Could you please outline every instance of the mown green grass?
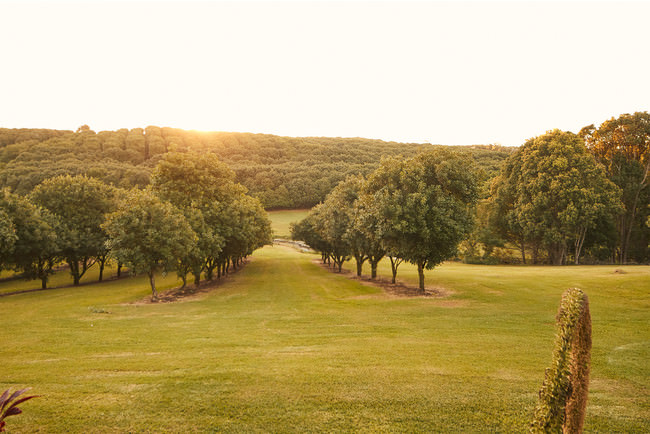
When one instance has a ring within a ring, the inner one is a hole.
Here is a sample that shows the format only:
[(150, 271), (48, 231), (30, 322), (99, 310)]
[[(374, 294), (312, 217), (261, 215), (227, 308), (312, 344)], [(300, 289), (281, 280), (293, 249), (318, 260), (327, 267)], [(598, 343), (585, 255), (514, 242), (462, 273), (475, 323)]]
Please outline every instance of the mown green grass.
[(291, 235), (290, 230), (290, 224), (301, 220), (306, 217), (310, 210), (308, 209), (300, 209), (296, 210), (286, 210), (268, 211), (272, 224), (273, 233), (275, 238), (290, 238)]
[[(614, 267), (499, 267), (446, 264), (427, 274), (427, 284), (454, 292), (447, 298), (397, 298), (344, 276), (331, 273), (311, 262), (316, 256), (281, 247), (268, 247), (256, 252), (252, 262), (209, 294), (170, 304), (132, 304), (150, 293), (145, 279), (137, 278), (0, 298), (1, 388), (32, 386), (42, 397), (23, 404), (24, 414), (8, 420), (11, 432), (199, 432), (430, 431), (459, 432), (525, 431), (552, 351), (555, 315), (562, 291), (569, 286), (581, 286), (590, 296), (594, 330), (593, 368), (586, 431), (648, 432), (650, 426), (648, 358), (650, 354), (650, 267), (620, 267), (626, 274), (613, 274)], [(412, 283), (417, 278), (414, 268), (403, 264), (399, 278)], [(382, 264), (381, 275), (388, 277), (388, 264)]]

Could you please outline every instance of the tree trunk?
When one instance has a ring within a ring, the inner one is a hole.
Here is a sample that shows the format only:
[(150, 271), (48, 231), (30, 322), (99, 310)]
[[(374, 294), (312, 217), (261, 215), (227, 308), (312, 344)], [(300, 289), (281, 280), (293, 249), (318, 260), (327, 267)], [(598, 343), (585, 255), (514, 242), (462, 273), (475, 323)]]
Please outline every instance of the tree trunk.
[(392, 278), (392, 283), (394, 284), (396, 283), (396, 279), (398, 267), (400, 262), (398, 258), (395, 258), (391, 256), (389, 256), (391, 262)]
[(118, 278), (121, 277), (121, 273), (122, 267), (123, 266), (121, 262), (118, 262), (117, 267), (117, 276)]
[(102, 260), (101, 260), (99, 264), (99, 274), (98, 281), (103, 281), (103, 274), (105, 266), (105, 263), (106, 259)]
[(193, 273), (194, 277), (194, 283), (196, 287), (198, 287), (200, 283), (201, 276), (201, 272), (197, 273)]
[(79, 268), (79, 264), (77, 260), (68, 260), (68, 264), (70, 268), (70, 272), (73, 278), (73, 285), (78, 286), (80, 283)]
[(187, 277), (185, 273), (181, 273), (180, 278), (181, 276), (182, 284), (181, 289), (184, 289), (186, 287), (187, 281)]
[(424, 266), (426, 262), (424, 263), (420, 262), (419, 261), (417, 265), (418, 269), (419, 283), (419, 288), (423, 293), (425, 292), (424, 281)]
[(359, 276), (359, 278), (362, 274), (362, 268), (363, 264), (362, 262), (358, 260), (358, 257), (356, 261), (357, 276)]
[(576, 238), (575, 245), (575, 254), (574, 252), (575, 258), (574, 257), (575, 263), (575, 265), (579, 265), (579, 259), (581, 254), (581, 250), (584, 243), (584, 241), (586, 237), (586, 231), (587, 231), (586, 227), (581, 229), (581, 230)]
[(371, 279), (376, 279), (377, 275), (377, 269), (378, 261), (371, 261)]
[(152, 301), (157, 301), (158, 297), (158, 294), (155, 285), (155, 280), (154, 271), (150, 270), (148, 273), (150, 283), (152, 291)]
[(521, 241), (520, 247), (522, 258), (522, 263), (525, 264), (526, 264), (525, 245), (525, 243), (523, 238), (522, 236)]

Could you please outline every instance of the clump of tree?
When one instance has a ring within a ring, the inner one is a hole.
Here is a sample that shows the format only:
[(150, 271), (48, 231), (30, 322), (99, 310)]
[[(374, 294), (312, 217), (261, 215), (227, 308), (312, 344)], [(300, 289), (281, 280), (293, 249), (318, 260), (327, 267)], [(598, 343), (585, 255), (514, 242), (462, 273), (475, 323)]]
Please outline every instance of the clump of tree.
[(235, 182), (234, 172), (225, 164), (219, 161), (216, 155), (208, 153), (201, 154), (192, 152), (170, 152), (163, 158), (155, 169), (152, 176), (152, 190), (162, 199), (170, 202), (182, 212), (196, 233), (198, 238), (192, 249), (187, 250), (185, 255), (178, 258), (178, 273), (185, 283), (187, 273), (191, 272), (197, 285), (203, 272), (208, 280), (212, 280), (216, 269), (218, 278), (232, 267), (236, 268), (242, 260), (256, 249), (271, 242), (271, 230), (270, 221), (259, 200), (247, 195), (245, 187)]
[(116, 211), (107, 215), (106, 221), (102, 226), (109, 237), (107, 244), (116, 259), (127, 266), (135, 273), (144, 273), (148, 275), (152, 293), (152, 300), (156, 300), (158, 295), (155, 283), (155, 274), (158, 269), (169, 270), (175, 268), (177, 259), (193, 248), (197, 236), (181, 212), (170, 203), (162, 201), (149, 190), (134, 190), (127, 193)]
[(540, 250), (544, 250), (551, 263), (557, 265), (566, 263), (570, 255), (578, 265), (588, 232), (600, 226), (606, 226), (620, 209), (620, 189), (608, 179), (604, 169), (587, 150), (582, 139), (573, 133), (554, 130), (541, 136), (531, 139), (505, 162), (501, 173), (495, 181), (491, 201), (493, 229), (507, 241), (519, 247), (523, 262), (526, 263), (526, 250), (532, 251), (533, 263), (538, 263)]
[(104, 222), (106, 214), (113, 212), (117, 208), (116, 189), (98, 180), (81, 175), (75, 176), (63, 175), (48, 179), (36, 187), (30, 196), (30, 200), (35, 204), (49, 211), (58, 219), (59, 226), (57, 231), (59, 255), (66, 261), (72, 276), (74, 285), (79, 285), (81, 277), (95, 264), (99, 264), (100, 271), (99, 280), (103, 280), (103, 273), (109, 252), (106, 245), (108, 237), (101, 226)]
[[(176, 270), (185, 283), (188, 274), (192, 274), (198, 286), (202, 275), (211, 280), (216, 272), (218, 277), (239, 264), (256, 249), (271, 242), (270, 221), (259, 200), (247, 195), (245, 187), (235, 182), (235, 173), (211, 153), (167, 153), (154, 170), (154, 183), (149, 189), (124, 191), (85, 175), (61, 175), (46, 179), (25, 196), (1, 190), (0, 200), (0, 269), (13, 269), (29, 279), (39, 278), (44, 289), (54, 267), (62, 262), (66, 263), (76, 286), (89, 269), (98, 264), (100, 282), (107, 260), (118, 261), (118, 272), (124, 264), (133, 272), (149, 274), (153, 298), (158, 297), (153, 274), (158, 270)], [(78, 134), (89, 134), (88, 130), (82, 127)]]
[(557, 333), (552, 363), (545, 373), (545, 379), (539, 394), (539, 400), (530, 428), (531, 432), (540, 433), (554, 432), (575, 433), (582, 432), (588, 395), (590, 366), (591, 343), (591, 321), (588, 298), (579, 288), (570, 288), (563, 295), (560, 307), (556, 317)]
[(46, 210), (33, 204), (27, 198), (2, 190), (0, 194), (0, 238), (3, 248), (0, 252), (0, 269), (11, 269), (22, 274), (27, 279), (39, 279), (44, 290), (47, 286), (48, 279), (59, 260), (59, 220), (52, 214)]
[[(324, 257), (332, 257), (340, 272), (342, 263), (352, 256), (356, 258), (358, 275), (364, 261), (370, 259), (375, 277), (377, 262), (387, 254), (392, 260), (394, 281), (399, 263), (406, 261), (418, 265), (419, 287), (424, 292), (424, 270), (432, 268), (454, 255), (459, 244), (472, 228), (473, 220), (471, 209), (477, 199), (477, 177), (470, 159), (444, 150), (423, 153), (410, 159), (391, 158), (383, 160), (379, 168), (367, 178), (349, 178), (338, 185), (322, 204), (316, 207), (305, 221), (293, 227), (292, 237), (301, 239), (322, 252)], [(318, 241), (315, 246), (309, 243), (314, 240)], [(319, 246), (319, 240), (326, 242)], [(311, 231), (315, 234), (304, 233)]]
[(596, 129), (593, 124), (584, 128), (579, 133), (584, 139), (589, 150), (604, 167), (610, 180), (620, 188), (623, 207), (615, 214), (616, 230), (615, 248), (612, 253), (618, 262), (625, 263), (632, 259), (638, 262), (650, 261), (650, 228), (645, 224), (650, 217), (650, 186), (650, 114), (646, 112), (638, 112), (633, 114), (627, 114), (605, 121)]

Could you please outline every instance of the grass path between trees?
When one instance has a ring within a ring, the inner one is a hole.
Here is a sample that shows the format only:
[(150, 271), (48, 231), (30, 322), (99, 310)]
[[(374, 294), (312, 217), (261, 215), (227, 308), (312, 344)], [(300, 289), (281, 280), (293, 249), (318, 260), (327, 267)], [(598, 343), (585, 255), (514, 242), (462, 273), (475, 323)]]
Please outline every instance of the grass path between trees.
[[(23, 404), (24, 414), (7, 419), (9, 432), (353, 432), (463, 432), (526, 431), (553, 345), (555, 316), (562, 292), (569, 286), (580, 286), (590, 297), (594, 330), (592, 379), (585, 427), (587, 431), (649, 432), (650, 420), (650, 267), (519, 267), (446, 264), (426, 274), (427, 285), (453, 292), (449, 297), (395, 297), (343, 275), (328, 272), (312, 262), (316, 256), (281, 247), (267, 247), (257, 252), (245, 269), (211, 292), (169, 304), (135, 304), (150, 293), (145, 278), (134, 278), (0, 298), (1, 388), (33, 386), (32, 392), (43, 396)], [(415, 284), (418, 271), (404, 264), (397, 278)], [(169, 288), (178, 282), (168, 275), (160, 285)], [(380, 265), (381, 276), (390, 276), (390, 264)], [(11, 282), (0, 282), (2, 291)]]

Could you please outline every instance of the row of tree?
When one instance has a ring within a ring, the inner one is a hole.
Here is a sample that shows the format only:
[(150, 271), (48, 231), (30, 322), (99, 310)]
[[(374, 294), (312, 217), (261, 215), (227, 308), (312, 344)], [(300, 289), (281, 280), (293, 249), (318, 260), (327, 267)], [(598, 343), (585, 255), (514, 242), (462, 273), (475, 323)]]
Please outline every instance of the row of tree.
[(203, 274), (208, 280), (238, 266), (245, 257), (271, 240), (270, 222), (259, 201), (246, 194), (245, 188), (234, 182), (234, 173), (212, 154), (168, 153), (155, 168), (152, 185), (146, 189), (122, 190), (89, 177), (64, 175), (45, 180), (26, 197), (3, 190), (0, 199), (0, 268), (12, 268), (27, 277), (41, 279), (43, 289), (54, 267), (63, 261), (68, 265), (75, 286), (92, 265), (97, 264), (101, 281), (106, 261), (112, 257), (118, 264), (118, 275), (123, 264), (136, 273), (147, 273), (150, 279), (153, 297), (157, 296), (153, 274), (157, 269), (176, 270), (185, 284), (188, 273), (192, 275), (197, 286)]
[(424, 270), (433, 268), (454, 253), (459, 242), (465, 238), (472, 227), (473, 219), (472, 209), (478, 197), (478, 178), (471, 159), (443, 150), (425, 152), (410, 159), (391, 158), (382, 160), (380, 167), (366, 178), (360, 176), (350, 177), (336, 187), (323, 203), (316, 206), (304, 220), (292, 226), (292, 238), (303, 240), (312, 247), (321, 252), (323, 260), (332, 260), (340, 271), (344, 261), (354, 257), (357, 265), (357, 274), (360, 275), (363, 263), (369, 261), (371, 268), (371, 277), (376, 278), (377, 263), (386, 255), (391, 261), (394, 283), (398, 267), (404, 260), (417, 265), (419, 276), (419, 287), (424, 292)]
[(457, 254), (458, 243), (462, 241), (465, 259), (491, 262), (491, 255), (497, 247), (513, 247), (520, 250), (521, 262), (526, 263), (529, 254), (533, 263), (565, 264), (570, 260), (578, 265), (586, 250), (592, 261), (643, 262), (650, 260), (650, 192), (648, 176), (650, 164), (650, 116), (644, 112), (612, 119), (598, 127), (588, 126), (578, 134), (554, 130), (529, 140), (505, 160), (500, 172), (492, 181), (490, 190), (477, 188), (479, 176), (472, 172), (470, 161), (448, 153), (426, 153), (411, 159), (385, 159), (378, 170), (367, 177), (350, 177), (336, 187), (323, 203), (315, 207), (307, 218), (293, 227), (292, 237), (305, 241), (340, 269), (344, 261), (355, 258), (359, 275), (366, 259), (371, 265), (371, 276), (375, 278), (377, 262), (386, 255), (391, 259), (394, 282), (398, 265), (404, 260), (417, 264), (423, 289), (423, 271)]

